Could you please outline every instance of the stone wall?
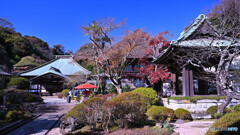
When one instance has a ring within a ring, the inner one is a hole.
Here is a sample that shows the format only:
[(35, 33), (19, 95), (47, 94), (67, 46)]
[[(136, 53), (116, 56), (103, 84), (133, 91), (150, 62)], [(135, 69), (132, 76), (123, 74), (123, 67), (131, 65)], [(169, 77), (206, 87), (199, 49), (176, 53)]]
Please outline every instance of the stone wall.
[[(184, 109), (189, 110), (193, 117), (193, 115), (197, 117), (200, 117), (201, 114), (202, 119), (203, 118), (207, 117), (207, 118), (210, 116), (205, 116), (206, 110), (211, 106), (220, 105), (224, 100), (222, 99), (218, 101), (216, 100), (199, 100), (195, 103), (193, 103), (188, 100), (174, 100), (170, 99), (168, 104), (167, 98), (162, 98), (164, 106), (175, 110), (179, 108), (183, 108)], [(234, 106), (236, 104), (240, 104), (240, 100), (232, 100), (228, 107)], [(195, 114), (199, 114), (200, 115), (197, 115)]]

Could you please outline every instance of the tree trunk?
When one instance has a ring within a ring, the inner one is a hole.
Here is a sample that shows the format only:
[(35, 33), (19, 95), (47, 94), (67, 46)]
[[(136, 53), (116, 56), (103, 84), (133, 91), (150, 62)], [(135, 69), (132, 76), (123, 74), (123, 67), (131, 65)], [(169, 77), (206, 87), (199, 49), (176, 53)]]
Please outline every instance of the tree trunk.
[(222, 116), (224, 111), (224, 110), (229, 103), (231, 102), (232, 98), (231, 98), (227, 95), (226, 99), (224, 101), (221, 105), (218, 106), (218, 114), (219, 112)]
[(117, 84), (119, 85), (114, 85), (116, 88), (118, 92), (118, 94), (121, 94), (122, 92), (121, 84)]

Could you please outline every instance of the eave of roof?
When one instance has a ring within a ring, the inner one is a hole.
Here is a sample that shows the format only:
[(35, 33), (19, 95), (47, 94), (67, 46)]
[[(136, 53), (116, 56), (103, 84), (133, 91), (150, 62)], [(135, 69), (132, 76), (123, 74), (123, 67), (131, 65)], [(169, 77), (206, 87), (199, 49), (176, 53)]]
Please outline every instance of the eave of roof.
[(31, 83), (32, 81), (37, 79), (38, 78), (47, 74), (53, 74), (65, 79), (69, 79), (70, 78), (60, 73), (53, 70), (50, 70), (46, 72), (31, 79), (30, 80)]
[[(51, 66), (55, 68), (57, 68), (63, 73), (61, 74), (68, 75), (78, 75), (78, 73), (82, 74), (87, 75), (91, 74), (91, 72), (84, 68), (75, 61), (70, 56), (62, 57), (57, 56), (56, 58), (37, 67), (21, 72), (17, 75), (22, 76), (37, 76), (42, 73), (47, 71)], [(69, 68), (69, 66), (73, 68), (74, 69)]]

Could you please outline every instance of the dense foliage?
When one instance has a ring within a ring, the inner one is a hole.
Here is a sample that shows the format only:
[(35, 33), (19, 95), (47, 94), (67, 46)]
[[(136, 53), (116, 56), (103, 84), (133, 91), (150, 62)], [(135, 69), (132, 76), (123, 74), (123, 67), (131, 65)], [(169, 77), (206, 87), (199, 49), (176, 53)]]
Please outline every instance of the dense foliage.
[(136, 88), (136, 89), (132, 91), (135, 92), (136, 92), (146, 97), (149, 101), (151, 105), (153, 105), (157, 103), (158, 101), (157, 95), (156, 91), (151, 88), (139, 87), (141, 88)]
[(76, 124), (84, 126), (85, 125), (89, 126), (93, 131), (96, 127), (97, 122), (101, 122), (103, 121), (104, 109), (103, 105), (104, 101), (104, 100), (98, 97), (94, 97), (92, 98), (91, 98), (78, 105), (77, 105), (65, 115), (65, 119), (69, 117), (71, 117), (75, 119)]
[(12, 77), (7, 85), (10, 86), (14, 86), (12, 85), (16, 86), (17, 89), (28, 89), (29, 85), (28, 80), (27, 78), (19, 77), (14, 77), (13, 79)]
[(156, 106), (155, 105), (151, 106), (147, 111), (146, 114), (150, 120), (161, 121), (166, 121), (167, 118), (170, 118), (171, 120), (174, 119), (174, 110), (166, 107), (160, 106)]
[(135, 125), (135, 126), (141, 124), (141, 122), (144, 122), (146, 117), (145, 118), (145, 113), (147, 109), (146, 103), (147, 105), (146, 98), (143, 96), (135, 92), (125, 92), (121, 94), (120, 94), (109, 101), (109, 103), (113, 110), (112, 110), (114, 118), (118, 120), (114, 121), (117, 122), (118, 126), (123, 127), (129, 127)]
[(42, 102), (43, 100), (39, 95), (31, 94), (31, 93), (20, 90), (6, 90), (8, 91), (3, 90), (2, 92), (1, 90), (0, 97), (0, 104), (3, 104), (3, 96), (6, 96), (6, 104), (21, 104), (25, 102)]
[(240, 104), (236, 105), (232, 108), (234, 111), (239, 111), (240, 113)]
[[(218, 107), (219, 106), (212, 106), (208, 108), (206, 112), (206, 113), (211, 115), (213, 119), (214, 117), (215, 119), (214, 114), (217, 113)], [(231, 112), (232, 111), (228, 108), (225, 108), (224, 110), (224, 114)]]
[[(207, 132), (206, 135), (239, 135), (240, 123), (240, 112), (235, 111), (231, 113), (229, 113), (227, 114), (222, 117), (213, 123), (213, 124)], [(237, 132), (235, 128), (235, 131), (220, 131), (218, 130), (214, 131), (214, 129), (221, 128), (226, 128), (229, 127), (234, 127), (238, 128), (238, 130)]]
[(187, 120), (191, 120), (192, 118), (190, 112), (188, 110), (180, 108), (179, 108), (177, 109), (176, 109), (174, 113), (175, 115), (178, 119)]
[(19, 110), (10, 110), (12, 111), (8, 111), (8, 112), (5, 117), (6, 117), (6, 120), (11, 121), (19, 120), (20, 119), (24, 118), (24, 112)]
[(67, 97), (68, 95), (69, 90), (67, 89), (63, 89), (62, 93), (61, 91), (62, 96)]

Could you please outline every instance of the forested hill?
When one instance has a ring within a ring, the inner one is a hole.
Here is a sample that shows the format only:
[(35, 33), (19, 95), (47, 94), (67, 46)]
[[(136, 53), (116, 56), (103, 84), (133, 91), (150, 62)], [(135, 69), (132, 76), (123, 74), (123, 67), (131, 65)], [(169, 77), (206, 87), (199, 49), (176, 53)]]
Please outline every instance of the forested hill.
[[(60, 55), (65, 54), (64, 47), (61, 45), (56, 45), (52, 48), (49, 47), (48, 43), (36, 37), (32, 36), (26, 36), (28, 35), (22, 36), (20, 32), (16, 32), (14, 27), (11, 23), (4, 19), (0, 18), (0, 70), (4, 71), (9, 72), (12, 70), (14, 65), (22, 65), (26, 64), (27, 65), (32, 64), (36, 66), (50, 60), (54, 58), (54, 55)], [(31, 61), (29, 61), (29, 58), (31, 58)]]

